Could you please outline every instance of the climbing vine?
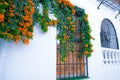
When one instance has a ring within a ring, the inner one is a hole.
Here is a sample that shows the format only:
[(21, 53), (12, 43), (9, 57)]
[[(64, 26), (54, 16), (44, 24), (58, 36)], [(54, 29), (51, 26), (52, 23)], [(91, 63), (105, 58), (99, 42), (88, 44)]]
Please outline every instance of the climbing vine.
[[(56, 38), (60, 41), (60, 50), (61, 58), (63, 61), (66, 56), (67, 50), (67, 45), (66, 47), (67, 42), (69, 42), (70, 50), (73, 51), (74, 51), (74, 42), (75, 40), (79, 40), (80, 42), (81, 47), (80, 50), (80, 54), (78, 54), (78, 57), (80, 57), (85, 54), (86, 56), (90, 56), (92, 51), (92, 45), (90, 40), (94, 38), (90, 35), (91, 30), (88, 21), (88, 16), (83, 9), (79, 8), (75, 6), (68, 0), (1, 0), (0, 3), (0, 38), (2, 38), (6, 40), (12, 40), (16, 42), (14, 43), (18, 43), (20, 41), (27, 45), (29, 44), (29, 39), (32, 39), (33, 35), (33, 28), (36, 23), (38, 23), (41, 25), (40, 27), (43, 32), (47, 32), (48, 30), (48, 26), (56, 26), (57, 30), (58, 33)], [(77, 28), (75, 25), (75, 16), (78, 15), (78, 21), (80, 22), (80, 26)], [(49, 18), (49, 14), (53, 14), (57, 19), (58, 20), (52, 20)], [(80, 31), (80, 38), (78, 39), (75, 37), (75, 33), (76, 31)], [(41, 14), (40, 9), (42, 9), (42, 13)], [(39, 6), (42, 5), (42, 7)]]

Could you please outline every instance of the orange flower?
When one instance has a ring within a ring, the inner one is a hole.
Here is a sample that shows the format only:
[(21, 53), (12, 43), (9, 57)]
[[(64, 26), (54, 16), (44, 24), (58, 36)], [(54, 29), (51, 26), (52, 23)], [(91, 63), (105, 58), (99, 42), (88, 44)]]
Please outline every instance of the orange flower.
[(25, 36), (26, 36), (26, 34), (28, 30), (27, 29), (23, 29), (22, 31), (22, 35)]
[(61, 0), (57, 0), (57, 1), (59, 4), (63, 2)]
[(53, 20), (53, 24), (56, 25), (57, 24), (57, 20)]
[(67, 6), (67, 3), (66, 2), (62, 3), (65, 5), (63, 6)]
[(15, 8), (16, 6), (14, 4), (10, 7)]
[(83, 20), (88, 21), (88, 18), (86, 17), (83, 18), (85, 19)]
[(22, 28), (20, 27), (17, 28), (19, 29), (17, 30), (22, 31)]
[(30, 10), (33, 15), (34, 12), (34, 7), (30, 7), (32, 8)]
[(72, 15), (76, 14), (75, 13), (75, 9), (72, 9)]
[(32, 0), (28, 0), (28, 3), (32, 5), (30, 6), (34, 6), (34, 2), (33, 4)]
[(48, 27), (46, 27), (47, 32), (48, 31)]
[(88, 44), (83, 45), (87, 48), (88, 46)]
[(87, 55), (88, 55), (88, 51), (84, 51), (84, 54)]
[(94, 52), (93, 48), (91, 51), (92, 52)]
[(29, 21), (29, 16), (23, 16), (23, 18), (25, 21)]
[(28, 10), (28, 7), (26, 6), (24, 6), (24, 11)]
[(25, 15), (26, 13), (27, 15), (32, 13), (28, 12), (30, 11), (25, 11)]
[(49, 25), (52, 26), (53, 24), (52, 20), (51, 22), (50, 20)]
[(66, 18), (69, 20), (72, 20), (72, 18), (70, 17)]
[(0, 14), (0, 22), (4, 21), (4, 15), (2, 14)]
[(71, 30), (74, 31), (77, 29), (74, 27), (72, 27)]
[(74, 8), (74, 5), (70, 3), (67, 5), (71, 8)]
[(46, 22), (46, 26), (47, 25), (50, 23)]
[(70, 24), (73, 25), (75, 23), (71, 21), (70, 20)]
[(67, 26), (62, 26), (66, 29), (67, 29)]
[(2, 14), (0, 14), (0, 18), (2, 18), (3, 20), (4, 16), (3, 14)]
[(19, 26), (23, 26), (24, 24), (24, 22), (19, 22), (19, 24), (18, 22)]
[(14, 11), (14, 10), (10, 8), (9, 9), (9, 10), (12, 14)]
[(29, 38), (28, 40), (27, 38), (23, 40), (23, 43), (27, 45), (29, 44)]
[(31, 26), (31, 23), (26, 22), (24, 25), (24, 28), (28, 28), (27, 27)]
[(29, 19), (29, 23), (31, 23), (32, 25), (33, 20), (31, 19)]
[(90, 39), (93, 39), (93, 36), (90, 36)]
[(68, 39), (67, 38), (66, 34), (65, 36), (64, 34), (64, 40)]
[(32, 32), (27, 32), (27, 36), (32, 37), (33, 36)]

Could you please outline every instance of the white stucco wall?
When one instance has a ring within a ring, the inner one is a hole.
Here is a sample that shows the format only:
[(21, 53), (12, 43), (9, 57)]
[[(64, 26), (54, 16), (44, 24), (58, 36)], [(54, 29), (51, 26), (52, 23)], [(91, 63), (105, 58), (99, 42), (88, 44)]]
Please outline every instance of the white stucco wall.
[[(95, 41), (92, 41), (94, 50), (94, 52), (90, 58), (87, 60), (89, 61), (88, 66), (89, 78), (90, 76), (89, 80), (120, 80), (120, 64), (116, 64), (110, 65), (110, 64), (108, 65), (103, 63), (103, 56), (101, 52), (100, 34), (101, 27), (101, 23), (104, 18), (108, 18), (113, 24), (115, 28), (117, 33), (118, 41), (120, 40), (120, 32), (119, 34), (120, 28), (120, 23), (119, 19), (115, 19), (115, 17), (117, 13), (118, 12), (113, 12), (113, 11), (107, 8), (102, 5), (98, 11), (97, 6), (100, 4), (96, 1), (98, 0), (71, 0), (71, 2), (79, 7), (83, 8), (89, 16), (88, 15), (88, 19), (90, 23), (90, 25), (92, 29), (92, 34), (95, 39)], [(120, 41), (119, 44), (120, 46)]]
[(49, 29), (47, 33), (44, 33), (40, 30), (39, 25), (36, 25), (34, 29), (34, 35), (33, 40), (31, 40), (28, 46), (25, 45), (21, 43), (15, 44), (16, 43), (9, 41), (11, 42), (0, 40), (1, 47), (0, 45), (0, 80), (56, 80), (56, 29), (52, 27), (49, 27)]

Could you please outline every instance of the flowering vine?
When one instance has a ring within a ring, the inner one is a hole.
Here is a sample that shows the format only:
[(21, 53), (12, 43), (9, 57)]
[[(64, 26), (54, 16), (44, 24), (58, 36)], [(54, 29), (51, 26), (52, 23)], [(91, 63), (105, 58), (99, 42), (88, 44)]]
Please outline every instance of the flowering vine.
[[(76, 39), (75, 32), (79, 30), (81, 32), (79, 40), (81, 44), (79, 45), (81, 45), (79, 57), (82, 55), (90, 56), (92, 51), (92, 45), (90, 40), (93, 38), (90, 34), (91, 30), (88, 21), (88, 16), (82, 9), (75, 6), (68, 0), (28, 0), (1, 0), (0, 3), (0, 38), (2, 38), (8, 40), (12, 40), (16, 42), (14, 43), (18, 43), (20, 41), (27, 45), (29, 44), (29, 39), (32, 39), (33, 35), (33, 28), (36, 23), (38, 23), (41, 25), (40, 27), (43, 32), (47, 32), (48, 30), (48, 26), (56, 26), (58, 34), (57, 33), (57, 38), (60, 42), (60, 53), (63, 61), (67, 54), (67, 47), (66, 45), (68, 44), (69, 46), (71, 51), (74, 51), (74, 42)], [(81, 25), (80, 25), (78, 29), (75, 24), (75, 17), (76, 15), (80, 15), (78, 19)], [(56, 20), (51, 20), (49, 17), (49, 13), (52, 13), (58, 19)], [(43, 9), (42, 13), (39, 12), (39, 6), (42, 5), (42, 9)], [(66, 42), (69, 42), (69, 45), (68, 43)]]

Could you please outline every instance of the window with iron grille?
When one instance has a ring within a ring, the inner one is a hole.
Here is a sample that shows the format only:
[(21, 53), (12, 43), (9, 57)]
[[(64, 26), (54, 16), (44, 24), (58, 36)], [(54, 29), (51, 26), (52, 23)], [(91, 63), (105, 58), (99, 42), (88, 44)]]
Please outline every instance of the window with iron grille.
[[(67, 42), (66, 46), (68, 47), (67, 50), (67, 56), (65, 62), (61, 62), (60, 58), (59, 47), (60, 49), (60, 44), (57, 44), (57, 71), (56, 76), (57, 74), (57, 80), (68, 80), (72, 78), (83, 78), (88, 77), (88, 66), (87, 57), (84, 55), (83, 55), (79, 58), (77, 57), (80, 52), (80, 45), (81, 47), (80, 42), (79, 40), (75, 40), (74, 43), (75, 47), (74, 45), (74, 52), (70, 51), (69, 46), (69, 42)], [(75, 35), (76, 35), (76, 39), (80, 37), (80, 33), (81, 33), (78, 29), (79, 27), (77, 26), (80, 26), (81, 22), (78, 22), (78, 18), (76, 18), (81, 16), (82, 15), (78, 15), (76, 14), (75, 18), (76, 24), (75, 22), (76, 26), (76, 30)]]
[(111, 21), (107, 19), (105, 19), (102, 21), (101, 28), (101, 46), (106, 48), (119, 49), (117, 36), (116, 33), (116, 31)]

